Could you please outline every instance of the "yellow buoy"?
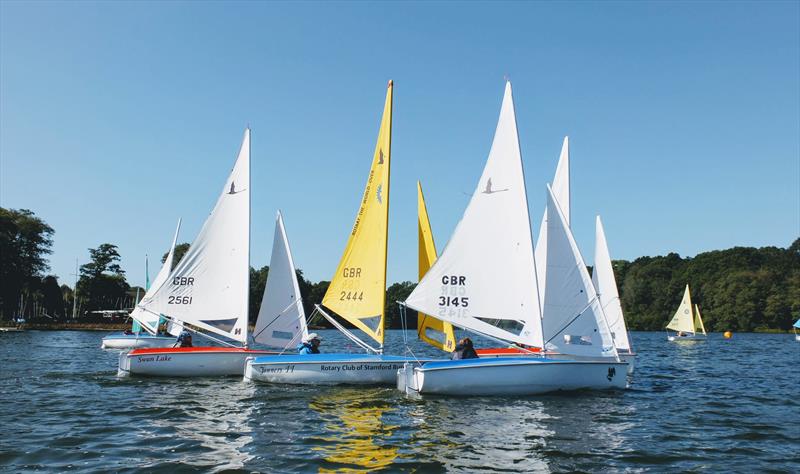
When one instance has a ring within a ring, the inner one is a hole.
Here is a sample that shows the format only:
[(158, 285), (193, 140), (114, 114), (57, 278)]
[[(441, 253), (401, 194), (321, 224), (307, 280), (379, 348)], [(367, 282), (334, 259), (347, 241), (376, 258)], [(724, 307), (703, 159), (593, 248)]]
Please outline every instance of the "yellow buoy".
[(726, 331), (723, 333), (723, 337), (726, 339), (728, 339), (732, 338), (732, 332), (730, 331)]

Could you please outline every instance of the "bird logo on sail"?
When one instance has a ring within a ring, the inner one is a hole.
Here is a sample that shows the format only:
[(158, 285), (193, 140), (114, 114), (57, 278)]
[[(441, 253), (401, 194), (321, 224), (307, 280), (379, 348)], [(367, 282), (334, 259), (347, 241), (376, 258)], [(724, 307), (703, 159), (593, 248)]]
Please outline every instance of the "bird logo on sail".
[(485, 189), (483, 192), (485, 194), (491, 194), (499, 192), (508, 191), (508, 188), (500, 189), (492, 189), (492, 181), (490, 177), (487, 181)]
[(382, 204), (382, 184), (378, 184), (376, 192), (376, 197), (379, 204)]
[(240, 190), (236, 190), (235, 186), (235, 182), (231, 182), (230, 189), (228, 193), (226, 193), (231, 195), (240, 193), (244, 191), (244, 189)]

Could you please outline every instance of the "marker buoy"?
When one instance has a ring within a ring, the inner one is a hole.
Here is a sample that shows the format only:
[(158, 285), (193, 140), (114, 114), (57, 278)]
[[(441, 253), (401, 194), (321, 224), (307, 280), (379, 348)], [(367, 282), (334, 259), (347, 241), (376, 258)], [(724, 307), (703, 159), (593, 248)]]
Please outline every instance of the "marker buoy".
[(730, 331), (726, 331), (723, 333), (723, 337), (726, 339), (728, 339), (732, 338), (732, 332)]

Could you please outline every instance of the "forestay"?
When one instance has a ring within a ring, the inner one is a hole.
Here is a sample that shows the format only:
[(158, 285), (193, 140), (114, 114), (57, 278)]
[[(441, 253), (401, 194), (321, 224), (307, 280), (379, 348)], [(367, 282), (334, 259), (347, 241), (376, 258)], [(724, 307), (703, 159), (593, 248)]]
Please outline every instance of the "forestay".
[[(570, 227), (571, 204), (570, 193), (570, 174), (569, 151), (569, 137), (565, 137), (563, 141), (561, 152), (551, 187), (557, 202), (566, 220), (567, 227)], [(545, 263), (547, 250), (546, 246), (547, 238), (547, 209), (545, 209), (540, 226), (535, 247), (535, 259), (536, 263), (540, 294), (544, 294), (546, 290), (545, 284), (546, 280), (546, 267)]]
[(595, 259), (592, 280), (593, 285), (598, 294), (599, 300), (608, 323), (617, 349), (627, 351), (631, 349), (628, 333), (623, 313), (606, 238), (600, 216), (596, 217), (596, 225)]
[[(424, 198), (420, 182), (417, 182), (418, 198), (418, 264), (419, 280), (421, 280), (436, 260), (437, 254)], [(417, 327), (418, 337), (429, 344), (445, 351), (452, 352), (455, 348), (455, 337), (452, 324), (440, 320), (424, 313), (420, 312), (417, 317)]]
[(382, 345), (384, 340), (384, 318), (386, 275), (391, 144), (392, 104), (393, 83), (389, 81), (378, 138), (368, 179), (359, 210), (343, 255), (322, 302), (324, 306), (332, 310)]
[(253, 335), (254, 341), (272, 347), (287, 348), (296, 343), (300, 337), (307, 335), (306, 319), (294, 264), (281, 213), (277, 213), (273, 244), (268, 275), (260, 308)]
[[(156, 290), (151, 298), (139, 305), (152, 314), (164, 314), (170, 318), (231, 339), (246, 344), (247, 340), (248, 292), (249, 287), (250, 195), (250, 130), (247, 129), (235, 164), (213, 209), (187, 252), (164, 283)], [(179, 324), (171, 327), (173, 334), (181, 331)]]
[(511, 84), (507, 83), (494, 140), (483, 173), (464, 213), (445, 249), (405, 302), (410, 307), (461, 327), (505, 340), (538, 347), (542, 345), (541, 321), (527, 199), (512, 96)]
[(550, 186), (548, 184), (547, 219), (547, 233), (546, 276), (542, 323), (546, 348), (565, 354), (584, 356), (617, 356), (612, 337), (598, 298), (582, 257), (564, 216), (556, 202)]
[(171, 271), (174, 259), (174, 252), (181, 224), (181, 220), (179, 218), (170, 249), (164, 262), (161, 268), (138, 305), (131, 313), (132, 318), (150, 333), (155, 334), (158, 330), (158, 326), (161, 322), (161, 316), (144, 310), (141, 306), (145, 304), (152, 299), (152, 296), (167, 280)]
[(692, 311), (692, 304), (689, 286), (687, 283), (685, 290), (680, 306), (667, 326), (667, 328), (675, 331), (689, 333), (695, 333), (695, 328), (694, 319)]

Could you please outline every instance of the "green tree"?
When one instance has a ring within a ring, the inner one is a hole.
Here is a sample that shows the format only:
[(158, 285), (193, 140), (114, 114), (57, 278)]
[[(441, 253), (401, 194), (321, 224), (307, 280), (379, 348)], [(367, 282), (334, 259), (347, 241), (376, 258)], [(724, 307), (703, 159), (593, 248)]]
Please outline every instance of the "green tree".
[(90, 257), (90, 262), (80, 266), (80, 278), (78, 282), (78, 292), (85, 313), (96, 310), (109, 309), (123, 309), (126, 305), (127, 293), (129, 286), (125, 279), (124, 272), (119, 264), (121, 258), (116, 245), (105, 243), (94, 249), (89, 249)]
[[(175, 246), (172, 268), (170, 270), (174, 269), (177, 265), (182, 259), (190, 247), (189, 243), (184, 242), (179, 244)], [(169, 252), (165, 252), (162, 256), (161, 261), (162, 265), (165, 262)]]
[[(386, 289), (385, 314), (386, 316), (385, 327), (394, 329), (402, 327), (401, 315), (398, 301), (405, 301), (408, 296), (416, 287), (416, 283), (405, 281), (392, 284)], [(416, 311), (408, 310), (409, 325), (413, 318), (414, 325), (416, 325)]]
[(47, 257), (51, 252), (53, 229), (28, 209), (13, 210), (0, 207), (0, 318), (5, 319), (12, 318), (19, 309), (22, 292), (31, 293), (34, 286), (39, 286), (41, 274), (49, 269)]

